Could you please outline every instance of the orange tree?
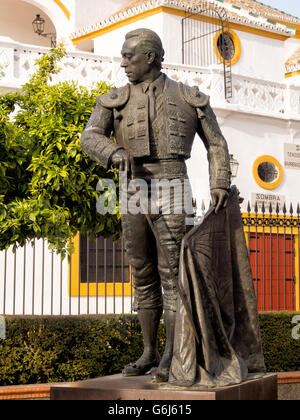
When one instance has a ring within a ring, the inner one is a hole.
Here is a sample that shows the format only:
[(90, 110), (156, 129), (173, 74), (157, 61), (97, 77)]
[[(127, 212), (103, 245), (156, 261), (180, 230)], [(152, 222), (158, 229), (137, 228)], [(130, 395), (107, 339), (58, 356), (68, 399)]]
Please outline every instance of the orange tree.
[(0, 249), (23, 245), (29, 240), (42, 238), (47, 239), (51, 248), (64, 255), (73, 249), (71, 238), (78, 232), (85, 234), (119, 237), (121, 229), (119, 215), (101, 215), (97, 213), (96, 204), (100, 194), (95, 188), (101, 178), (113, 178), (117, 182), (116, 175), (112, 172), (108, 172), (89, 159), (80, 146), (80, 136), (96, 103), (96, 97), (108, 92), (110, 88), (106, 83), (98, 83), (90, 89), (79, 86), (75, 82), (50, 83), (53, 75), (59, 72), (58, 63), (65, 54), (64, 48), (60, 46), (43, 57), (36, 63), (36, 71), (20, 92), (0, 95)]

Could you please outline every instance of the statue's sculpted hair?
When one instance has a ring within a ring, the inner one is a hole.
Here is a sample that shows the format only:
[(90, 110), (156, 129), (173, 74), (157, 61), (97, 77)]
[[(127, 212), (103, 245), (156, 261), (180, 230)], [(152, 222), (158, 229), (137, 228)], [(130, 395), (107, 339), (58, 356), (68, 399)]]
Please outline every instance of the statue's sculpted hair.
[(130, 32), (125, 36), (126, 40), (133, 38), (137, 38), (138, 40), (137, 49), (142, 53), (154, 52), (156, 56), (155, 58), (154, 65), (160, 69), (162, 68), (162, 63), (164, 60), (164, 56), (165, 52), (163, 48), (161, 39), (155, 32), (149, 29), (142, 28)]

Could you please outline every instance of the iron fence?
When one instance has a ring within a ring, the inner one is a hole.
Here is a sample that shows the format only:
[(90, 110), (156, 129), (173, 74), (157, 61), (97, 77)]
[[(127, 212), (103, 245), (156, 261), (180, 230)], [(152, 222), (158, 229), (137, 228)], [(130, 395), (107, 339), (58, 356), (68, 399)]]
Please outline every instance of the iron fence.
[(75, 240), (75, 254), (64, 259), (49, 249), (46, 241), (36, 240), (21, 248), (7, 250), (0, 253), (0, 314), (7, 315), (72, 315), (132, 313), (133, 304), (133, 291), (131, 283), (131, 275), (127, 261), (123, 240), (114, 243), (111, 239), (101, 238), (94, 242), (79, 236)]
[[(133, 309), (133, 295), (132, 278), (123, 241), (114, 242), (110, 239), (99, 238), (94, 242), (79, 234), (75, 241), (75, 253), (70, 257), (63, 260), (53, 252), (49, 251), (46, 241), (33, 241), (22, 248), (0, 252), (0, 315), (76, 315), (131, 313)], [(260, 210), (256, 204), (253, 211), (249, 203), (248, 211), (242, 214), (246, 240), (248, 247), (253, 275), (253, 282), (260, 311), (278, 311), (299, 310), (300, 292), (299, 284), (300, 272), (300, 209), (299, 204), (295, 212), (291, 205), (288, 212), (285, 204), (281, 210), (278, 205), (274, 208), (270, 205), (267, 212), (263, 204)], [(202, 211), (205, 212), (205, 208), (202, 204)]]

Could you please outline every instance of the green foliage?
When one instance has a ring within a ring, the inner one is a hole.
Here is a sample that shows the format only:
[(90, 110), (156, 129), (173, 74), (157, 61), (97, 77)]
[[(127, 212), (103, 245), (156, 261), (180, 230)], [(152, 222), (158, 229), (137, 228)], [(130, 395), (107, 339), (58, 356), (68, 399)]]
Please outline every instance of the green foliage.
[(141, 333), (137, 317), (128, 315), (129, 316), (106, 316), (49, 318), (43, 317), (7, 318), (7, 340), (0, 340), (0, 385), (75, 381), (100, 376), (117, 373), (121, 371), (125, 365), (135, 359), (136, 355), (141, 353), (142, 345)]
[(96, 212), (96, 202), (100, 194), (96, 189), (97, 182), (103, 177), (117, 180), (114, 172), (108, 173), (85, 155), (80, 146), (80, 136), (96, 104), (96, 97), (108, 92), (110, 87), (104, 83), (98, 83), (89, 90), (70, 81), (51, 85), (52, 75), (59, 72), (58, 63), (65, 53), (64, 48), (60, 46), (37, 61), (37, 70), (28, 83), (24, 85), (21, 93), (0, 95), (0, 249), (21, 245), (34, 238), (43, 238), (48, 240), (51, 247), (64, 255), (73, 249), (70, 240), (78, 231), (85, 234), (119, 237), (120, 233), (120, 215), (102, 216)]
[(279, 372), (300, 371), (300, 340), (295, 340), (292, 336), (292, 328), (296, 325), (292, 325), (291, 321), (295, 313), (281, 312), (270, 313), (260, 314), (260, 321), (264, 355), (268, 371), (273, 372)]
[[(138, 320), (134, 314), (124, 316), (36, 317), (7, 317), (6, 321), (7, 327), (6, 340), (0, 340), (0, 385), (11, 385), (75, 381), (119, 373), (125, 365), (137, 359), (143, 351), (142, 336)], [(300, 340), (293, 339), (291, 335), (292, 327), (291, 321), (294, 313), (269, 313), (260, 315), (260, 321), (265, 359), (268, 372), (293, 371), (300, 370)], [(165, 327), (161, 323), (159, 333), (159, 347), (162, 354), (165, 341)]]

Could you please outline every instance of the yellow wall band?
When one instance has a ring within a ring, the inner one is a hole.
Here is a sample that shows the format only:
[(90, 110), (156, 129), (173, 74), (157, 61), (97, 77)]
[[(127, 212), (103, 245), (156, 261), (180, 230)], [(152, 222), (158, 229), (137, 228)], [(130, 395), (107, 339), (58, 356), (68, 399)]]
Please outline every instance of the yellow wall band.
[(84, 35), (79, 37), (72, 40), (74, 45), (76, 45), (80, 42), (84, 40), (92, 39), (96, 38), (120, 28), (136, 22), (140, 20), (144, 19), (157, 14), (161, 12), (162, 7), (159, 7), (154, 9), (146, 11), (138, 15), (127, 18), (119, 22), (114, 23), (108, 26)]
[(285, 76), (285, 78), (288, 78), (300, 75), (300, 70), (298, 70), (298, 71), (286, 73)]
[[(264, 155), (257, 158), (253, 165), (253, 176), (257, 184), (262, 188), (268, 190), (273, 190), (281, 185), (283, 178), (284, 173), (281, 165), (278, 160), (273, 157), (268, 155)], [(259, 177), (258, 173), (258, 169), (260, 165), (265, 162), (268, 162), (274, 164), (278, 170), (279, 171), (279, 175), (278, 179), (273, 182), (265, 182)]]
[(69, 11), (63, 3), (59, 0), (53, 0), (62, 10), (66, 16), (69, 21), (70, 18), (70, 13)]
[[(143, 12), (137, 15), (129, 17), (121, 21), (112, 24), (108, 26), (73, 39), (74, 46), (75, 45), (84, 40), (92, 39), (96, 38), (120, 28), (160, 13), (166, 13), (175, 15), (185, 17), (185, 11), (165, 6), (159, 6), (159, 7), (149, 10)], [(243, 25), (235, 23), (230, 22), (230, 28), (244, 32), (246, 32), (265, 37), (275, 39), (282, 41), (286, 41), (290, 36), (277, 33), (270, 32), (262, 29), (250, 27)], [(205, 18), (207, 22), (207, 17), (202, 17)], [(215, 21), (217, 19), (211, 18)]]
[(292, 38), (300, 39), (300, 25), (294, 24), (295, 23), (281, 21), (275, 18), (276, 19), (272, 19), (276, 22), (280, 24), (285, 25), (289, 27), (292, 27), (296, 29), (296, 33), (294, 37)]
[[(80, 286), (78, 281), (72, 279), (71, 284), (71, 294), (68, 296), (75, 297), (88, 297), (86, 296), (93, 297), (102, 297), (106, 296), (108, 297), (129, 296), (133, 295), (133, 289), (131, 283), (123, 283), (125, 284), (117, 283), (113, 284), (109, 283), (105, 284), (106, 283), (92, 283), (88, 284), (84, 283), (80, 283)], [(96, 290), (98, 285), (98, 291)]]

